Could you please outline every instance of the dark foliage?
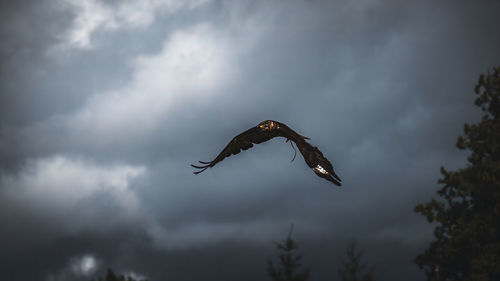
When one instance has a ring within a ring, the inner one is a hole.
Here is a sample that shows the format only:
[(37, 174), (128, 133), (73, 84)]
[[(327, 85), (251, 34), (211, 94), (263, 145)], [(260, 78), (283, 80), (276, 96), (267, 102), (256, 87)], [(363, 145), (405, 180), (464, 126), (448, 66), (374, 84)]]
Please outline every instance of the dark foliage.
[(436, 192), (442, 197), (440, 201), (433, 199), (427, 203), (416, 205), (415, 211), (427, 217), (428, 221), (437, 223), (434, 233), (436, 240), (432, 242), (426, 250), (416, 258), (416, 263), (422, 268), (426, 270), (429, 280), (460, 280), (489, 281), (500, 280), (500, 67), (494, 69), (486, 75), (481, 75), (475, 89), (477, 96), (475, 104), (481, 108), (484, 114), (477, 124), (464, 124), (464, 136), (459, 137), (456, 146), (462, 150), (470, 150), (467, 166), (457, 171), (448, 171), (441, 166), (442, 178), (437, 182), (444, 186)]
[(361, 262), (362, 253), (356, 250), (356, 241), (351, 241), (348, 245), (346, 251), (346, 256), (341, 262), (341, 267), (339, 271), (339, 275), (342, 281), (374, 281), (372, 274), (372, 268), (368, 269)]
[(120, 275), (116, 275), (110, 267), (107, 271), (106, 276), (103, 280), (103, 278), (93, 279), (93, 281), (148, 281), (146, 280), (136, 280), (129, 276)]
[(286, 239), (281, 242), (275, 243), (280, 254), (278, 255), (279, 261), (279, 266), (275, 268), (275, 266), (271, 260), (268, 260), (268, 275), (272, 280), (277, 281), (305, 281), (309, 279), (310, 274), (309, 269), (305, 268), (303, 269), (301, 264), (302, 256), (297, 253), (298, 244), (291, 236), (293, 227), (289, 233)]

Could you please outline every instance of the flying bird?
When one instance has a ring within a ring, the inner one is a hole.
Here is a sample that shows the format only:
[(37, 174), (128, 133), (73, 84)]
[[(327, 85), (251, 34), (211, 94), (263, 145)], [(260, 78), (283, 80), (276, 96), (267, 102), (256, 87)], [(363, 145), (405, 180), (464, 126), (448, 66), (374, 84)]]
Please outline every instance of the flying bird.
[(238, 154), (241, 150), (246, 150), (254, 146), (252, 144), (258, 144), (269, 140), (275, 137), (282, 137), (286, 138), (286, 142), (290, 141), (295, 143), (307, 164), (313, 171), (317, 175), (341, 187), (341, 180), (334, 171), (331, 163), (324, 157), (322, 153), (317, 147), (313, 146), (305, 140), (309, 138), (299, 134), (284, 124), (273, 120), (266, 120), (238, 135), (233, 138), (219, 154), (215, 159), (209, 162), (199, 161), (202, 165), (195, 165), (191, 164), (191, 166), (199, 170), (192, 173), (198, 174), (204, 171), (208, 168), (212, 168), (218, 163), (227, 157)]

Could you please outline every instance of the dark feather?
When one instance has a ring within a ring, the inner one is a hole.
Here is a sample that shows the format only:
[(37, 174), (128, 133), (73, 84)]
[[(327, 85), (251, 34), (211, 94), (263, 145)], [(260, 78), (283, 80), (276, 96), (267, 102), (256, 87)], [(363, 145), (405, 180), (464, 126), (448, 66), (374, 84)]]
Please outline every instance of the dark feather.
[(257, 126), (252, 128), (251, 128), (233, 138), (219, 154), (215, 159), (209, 162), (199, 161), (204, 166), (191, 165), (193, 168), (202, 169), (193, 173), (198, 174), (209, 168), (215, 166), (219, 162), (223, 160), (227, 157), (240, 153), (240, 151), (249, 149), (249, 148), (253, 147), (253, 143), (257, 144), (269, 140), (274, 136), (272, 136)]
[[(305, 161), (310, 168), (312, 168), (315, 173), (319, 176), (326, 179), (339, 186), (341, 186), (341, 180), (334, 171), (332, 165), (326, 157), (324, 157), (321, 151), (316, 147), (311, 145), (305, 141), (301, 143), (296, 143), (299, 150), (303, 156)], [(322, 173), (321, 167), (327, 173)], [(316, 168), (319, 166), (320, 168)]]
[(215, 165), (229, 156), (239, 154), (242, 150), (246, 150), (257, 144), (267, 141), (275, 137), (284, 137), (288, 140), (295, 142), (308, 166), (319, 176), (328, 180), (337, 185), (341, 186), (340, 179), (333, 170), (332, 164), (326, 159), (318, 148), (306, 142), (307, 137), (300, 135), (283, 123), (271, 120), (266, 120), (242, 133), (233, 138), (219, 154), (215, 159), (209, 162), (199, 161), (202, 165), (195, 165), (191, 164), (191, 166), (199, 170), (192, 173), (198, 174)]

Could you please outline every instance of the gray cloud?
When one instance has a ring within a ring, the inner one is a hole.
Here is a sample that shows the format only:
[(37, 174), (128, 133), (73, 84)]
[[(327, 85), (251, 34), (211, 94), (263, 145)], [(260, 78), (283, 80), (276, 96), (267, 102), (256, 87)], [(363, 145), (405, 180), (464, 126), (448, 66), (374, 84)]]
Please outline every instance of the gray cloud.
[[(494, 37), (499, 4), (491, 0), (471, 3), (439, 2), (401, 3), (397, 1), (203, 1), (193, 6), (173, 6), (155, 1), (134, 10), (130, 1), (89, 1), (91, 8), (65, 4), (69, 1), (18, 2), (2, 7), (1, 42), (0, 194), (1, 247), (0, 270), (8, 279), (29, 280), (41, 277), (54, 280), (78, 275), (69, 267), (75, 260), (89, 254), (99, 260), (98, 275), (109, 265), (123, 272), (137, 272), (154, 280), (241, 279), (265, 279), (265, 259), (274, 252), (272, 241), (283, 238), (292, 222), (316, 281), (336, 278), (336, 266), (348, 240), (356, 237), (380, 279), (397, 280), (403, 275), (414, 281), (424, 277), (411, 261), (432, 238), (431, 227), (412, 211), (413, 206), (432, 197), (441, 164), (452, 169), (464, 165), (466, 153), (455, 150), (453, 145), (464, 123), (478, 119), (471, 92), (479, 74), (499, 62), (500, 39)], [(188, 165), (198, 160), (210, 160), (235, 135), (265, 119), (281, 120), (312, 140), (333, 163), (345, 186), (336, 190), (309, 170), (299, 155), (291, 164), (293, 150), (281, 140), (272, 140), (226, 160), (196, 177)], [(70, 40), (79, 32), (81, 41)], [(98, 17), (95, 23), (83, 21)]]

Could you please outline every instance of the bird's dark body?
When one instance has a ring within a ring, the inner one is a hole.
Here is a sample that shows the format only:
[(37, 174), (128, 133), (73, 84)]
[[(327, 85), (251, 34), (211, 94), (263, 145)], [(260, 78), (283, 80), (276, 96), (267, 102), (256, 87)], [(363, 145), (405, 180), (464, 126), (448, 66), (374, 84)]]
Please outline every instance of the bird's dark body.
[(233, 138), (217, 157), (213, 161), (207, 162), (199, 161), (203, 166), (190, 165), (200, 170), (193, 173), (198, 174), (205, 170), (214, 166), (225, 158), (237, 154), (241, 151), (253, 147), (253, 144), (258, 144), (269, 140), (275, 137), (284, 137), (289, 141), (293, 141), (297, 146), (308, 166), (319, 176), (328, 180), (337, 185), (341, 186), (340, 179), (333, 170), (332, 164), (324, 157), (322, 153), (317, 147), (313, 146), (306, 141), (307, 137), (302, 136), (284, 124), (273, 120), (266, 120), (242, 133)]

